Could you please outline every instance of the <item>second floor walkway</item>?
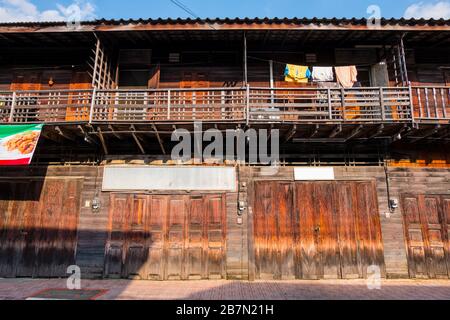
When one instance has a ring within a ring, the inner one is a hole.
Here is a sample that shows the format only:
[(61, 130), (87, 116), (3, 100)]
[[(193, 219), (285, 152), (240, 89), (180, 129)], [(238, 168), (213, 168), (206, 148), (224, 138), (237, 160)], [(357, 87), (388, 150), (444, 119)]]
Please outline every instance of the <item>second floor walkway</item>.
[(216, 123), (315, 123), (320, 124), (363, 123), (423, 123), (450, 124), (450, 87), (441, 86), (429, 87), (366, 87), (346, 89), (332, 88), (259, 88), (250, 86), (242, 88), (167, 89), (147, 90), (65, 90), (0, 92), (0, 124), (14, 124), (37, 123), (53, 124), (72, 123), (189, 123), (197, 121)]

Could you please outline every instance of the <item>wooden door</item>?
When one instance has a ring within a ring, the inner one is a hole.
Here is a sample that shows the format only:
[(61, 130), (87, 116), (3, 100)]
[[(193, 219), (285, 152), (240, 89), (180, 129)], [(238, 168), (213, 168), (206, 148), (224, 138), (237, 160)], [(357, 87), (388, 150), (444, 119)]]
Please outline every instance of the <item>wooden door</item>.
[(205, 195), (142, 195), (112, 194), (111, 198), (110, 221), (110, 234), (106, 249), (105, 276), (159, 280), (225, 279), (225, 199), (223, 194)]
[(90, 92), (78, 91), (76, 90), (84, 90), (92, 88), (91, 78), (87, 72), (73, 72), (71, 82), (69, 88), (71, 91), (68, 96), (66, 116), (66, 121), (84, 121), (89, 120), (90, 98)]
[(404, 195), (402, 199), (403, 204), (405, 231), (405, 236), (407, 240), (408, 250), (408, 260), (410, 275), (413, 278), (448, 278), (450, 274), (449, 272), (448, 247), (448, 197), (436, 195)]
[(255, 204), (254, 227), (255, 257), (256, 271), (260, 279), (288, 279), (295, 278), (297, 274), (295, 260), (295, 247), (298, 232), (294, 218), (292, 204), (292, 186), (289, 182), (285, 183), (271, 182), (256, 182), (255, 193), (258, 199)]
[[(207, 108), (208, 98), (208, 91), (195, 91), (197, 90), (189, 91), (179, 92), (178, 102), (185, 106), (180, 109), (175, 109), (175, 111), (180, 120), (204, 120), (211, 116), (212, 108)], [(180, 88), (185, 89), (202, 89), (209, 88), (209, 84), (208, 75), (204, 73), (190, 72), (185, 72), (183, 75), (183, 79), (180, 83)]]
[(384, 277), (384, 261), (380, 222), (377, 201), (375, 183), (369, 182), (273, 182), (262, 181), (255, 183), (255, 194), (256, 198), (254, 220), (255, 256), (256, 274), (258, 278), (281, 279), (295, 278), (300, 279), (366, 278), (368, 266), (379, 266)]
[(78, 223), (81, 180), (73, 179), (48, 179), (44, 183), (39, 181), (29, 182), (2, 182), (0, 205), (0, 259), (0, 277), (62, 277), (66, 276), (67, 267), (75, 263), (75, 253), (77, 238), (77, 227)]

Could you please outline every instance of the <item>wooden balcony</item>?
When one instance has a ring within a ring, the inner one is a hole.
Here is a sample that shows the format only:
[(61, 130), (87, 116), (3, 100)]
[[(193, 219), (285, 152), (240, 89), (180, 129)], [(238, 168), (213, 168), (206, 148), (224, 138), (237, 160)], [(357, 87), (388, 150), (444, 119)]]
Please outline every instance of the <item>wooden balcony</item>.
[(61, 124), (68, 123), (112, 124), (157, 123), (191, 123), (195, 121), (214, 123), (244, 123), (248, 124), (275, 123), (341, 124), (345, 123), (360, 124), (407, 123), (412, 122), (434, 124), (450, 123), (450, 87), (409, 87), (330, 89), (308, 88), (261, 88), (248, 87), (242, 88), (175, 89), (147, 90), (63, 90), (0, 92), (0, 123), (20, 124), (31, 123)]

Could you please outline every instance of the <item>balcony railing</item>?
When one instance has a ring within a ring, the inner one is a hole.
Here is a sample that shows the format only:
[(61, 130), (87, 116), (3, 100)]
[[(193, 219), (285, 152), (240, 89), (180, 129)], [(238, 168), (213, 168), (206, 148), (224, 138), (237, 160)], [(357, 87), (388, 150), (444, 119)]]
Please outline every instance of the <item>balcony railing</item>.
[(331, 88), (262, 88), (246, 87), (242, 88), (174, 89), (142, 90), (63, 90), (0, 92), (0, 123), (147, 123), (167, 122), (171, 123), (201, 121), (209, 122), (286, 123), (302, 122), (319, 123), (357, 123), (424, 122), (450, 123), (450, 87), (418, 87), (360, 88), (345, 89)]
[(450, 87), (427, 87), (412, 87), (412, 96), (415, 114), (414, 115), (416, 119), (421, 120), (427, 121), (440, 120), (450, 120)]
[(301, 88), (295, 89), (279, 89), (258, 88), (250, 90), (250, 120), (255, 121), (312, 122), (359, 121), (363, 122), (398, 121), (411, 121), (410, 95), (407, 88), (368, 88), (334, 89)]

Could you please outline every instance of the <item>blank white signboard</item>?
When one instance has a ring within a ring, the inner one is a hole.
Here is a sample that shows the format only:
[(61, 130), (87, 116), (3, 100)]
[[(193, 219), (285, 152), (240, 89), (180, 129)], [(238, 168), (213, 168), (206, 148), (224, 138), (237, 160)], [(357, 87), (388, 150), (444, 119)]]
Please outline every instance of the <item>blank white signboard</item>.
[(294, 176), (296, 181), (320, 181), (335, 180), (334, 168), (330, 167), (295, 167), (294, 170)]
[(109, 166), (105, 168), (102, 187), (102, 191), (137, 191), (141, 190), (188, 191), (237, 191), (236, 170), (232, 167), (164, 167), (150, 166)]

